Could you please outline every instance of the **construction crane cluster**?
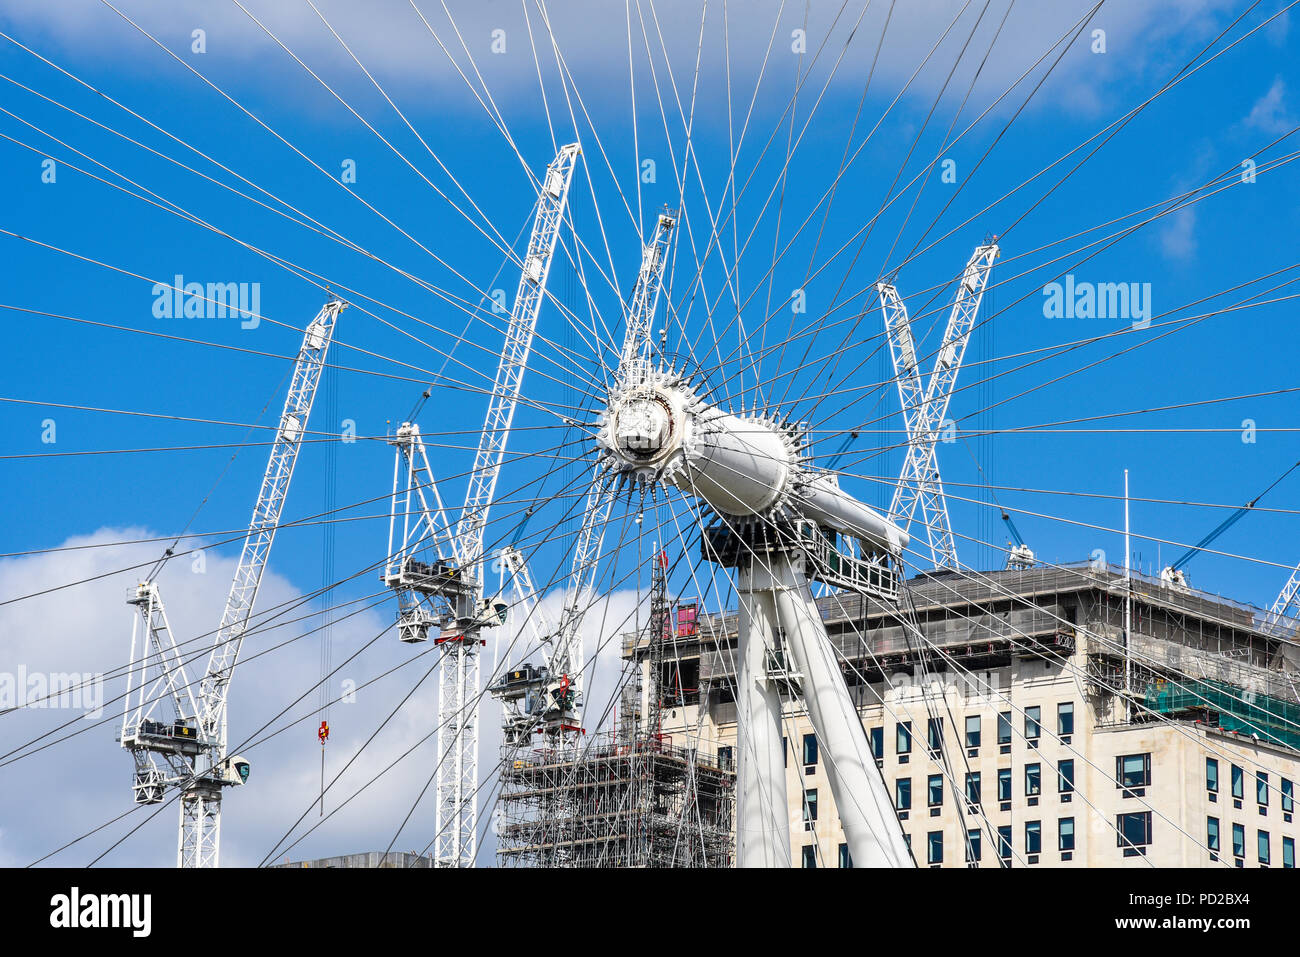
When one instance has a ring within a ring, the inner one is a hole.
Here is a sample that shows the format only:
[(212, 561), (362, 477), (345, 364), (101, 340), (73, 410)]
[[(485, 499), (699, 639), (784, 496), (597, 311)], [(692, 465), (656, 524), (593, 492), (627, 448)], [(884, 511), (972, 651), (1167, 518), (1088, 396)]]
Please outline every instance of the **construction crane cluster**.
[[(962, 272), (931, 373), (925, 378), (906, 306), (892, 281), (876, 285), (908, 439), (903, 468), (887, 513), (877, 512), (842, 488), (836, 470), (814, 464), (803, 424), (759, 412), (728, 410), (658, 347), (653, 334), (679, 214), (665, 208), (641, 251), (640, 269), (625, 308), (624, 337), (593, 436), (594, 462), (559, 615), (548, 615), (517, 539), (497, 553), (510, 595), (488, 589), (485, 539), (581, 148), (572, 143), (561, 148), (540, 179), (534, 217), (464, 503), (449, 510), (414, 414), (388, 438), (395, 451), (388, 544), (381, 579), (396, 597), (396, 632), (403, 643), (439, 645), (434, 863), (444, 867), (473, 867), (478, 849), (480, 659), (489, 634), (515, 612), (526, 648), (488, 691), (502, 703), (504, 747), (517, 750), (541, 734), (551, 747), (576, 743), (583, 733), (583, 618), (592, 602), (605, 528), (619, 496), (669, 487), (700, 506), (702, 558), (735, 571), (738, 597), (737, 763), (737, 862), (742, 866), (789, 866), (790, 848), (782, 723), (786, 699), (801, 699), (827, 757), (829, 782), (852, 858), (862, 866), (911, 866), (912, 859), (811, 591), (814, 584), (850, 589), (900, 607), (903, 572), (915, 522), (922, 523), (934, 568), (960, 569), (937, 457), (950, 402), (999, 246), (992, 240), (977, 247)], [(346, 306), (331, 299), (307, 327), (224, 611), (201, 679), (190, 682), (155, 579), (167, 556), (129, 598), (136, 611), (128, 695), (119, 743), (133, 754), (135, 802), (156, 805), (173, 793), (179, 802), (178, 867), (213, 867), (219, 863), (222, 793), (249, 780), (249, 761), (228, 753), (229, 692), (283, 509), (338, 315)], [(668, 562), (656, 543), (651, 609), (649, 734), (659, 731), (661, 638), (666, 627)], [(1265, 489), (1163, 572), (1166, 582), (1185, 585), (1182, 566), (1256, 505)], [(1269, 614), (1278, 629), (1300, 602), (1300, 567), (1296, 568)], [(1001, 511), (1012, 537), (1007, 567), (1028, 568), (1036, 561), (1006, 510)]]

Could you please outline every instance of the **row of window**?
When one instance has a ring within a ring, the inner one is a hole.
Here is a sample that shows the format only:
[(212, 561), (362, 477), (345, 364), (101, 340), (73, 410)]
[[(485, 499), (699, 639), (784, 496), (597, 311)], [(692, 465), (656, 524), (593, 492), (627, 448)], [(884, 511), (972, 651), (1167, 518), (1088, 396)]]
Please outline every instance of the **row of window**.
[[(1057, 820), (1057, 846), (1063, 861), (1071, 860), (1075, 849), (1075, 819), (1071, 817)], [(1031, 821), (1024, 824), (1025, 853), (1028, 863), (1035, 864), (1042, 851), (1042, 821)], [(977, 828), (972, 828), (963, 834), (964, 862), (977, 865), (983, 857), (983, 833)], [(945, 860), (944, 832), (932, 830), (926, 837), (926, 863), (933, 866), (942, 865)], [(1012, 827), (998, 827), (997, 837), (999, 861), (1004, 866), (1010, 866), (1012, 858)], [(802, 867), (814, 869), (817, 865), (816, 845), (805, 845), (802, 849)], [(840, 868), (853, 867), (847, 844), (841, 843), (839, 847), (838, 861)], [(907, 836), (909, 847), (912, 839)]]
[[(803, 868), (817, 868), (817, 850), (815, 845), (804, 845), (801, 852), (801, 864)], [(838, 868), (853, 868), (852, 859), (846, 843), (840, 843), (838, 847)]]
[[(1232, 841), (1232, 853), (1238, 867), (1243, 867), (1246, 855), (1246, 827), (1239, 823), (1231, 823)], [(1217, 861), (1221, 852), (1220, 820), (1215, 817), (1207, 817), (1207, 845), (1212, 860)], [(1269, 832), (1264, 830), (1257, 830), (1256, 852), (1259, 864), (1267, 866), (1271, 863), (1271, 838)], [(1282, 863), (1283, 868), (1295, 868), (1295, 839), (1284, 835), (1281, 839)]]
[[(1057, 792), (1067, 802), (1075, 789), (1074, 776), (1074, 759), (1066, 759), (1057, 763)], [(982, 772), (968, 772), (965, 776), (965, 796), (969, 813), (975, 813), (982, 804)], [(926, 802), (933, 814), (943, 805), (944, 779), (943, 774), (932, 774), (926, 778)], [(1041, 764), (1034, 763), (1024, 766), (1024, 793), (1027, 798), (1035, 799), (1042, 794), (1042, 777)], [(1012, 801), (1012, 769), (1005, 768), (997, 770), (996, 789), (996, 800), (1002, 804)], [(909, 811), (912, 805), (912, 778), (898, 778), (895, 783), (896, 810)]]
[[(1260, 815), (1266, 817), (1270, 803), (1270, 793), (1271, 789), (1268, 772), (1257, 770), (1255, 776), (1256, 804)], [(1235, 809), (1243, 809), (1246, 771), (1233, 763), (1230, 767), (1230, 781), (1231, 795)], [(1294, 783), (1286, 778), (1279, 778), (1280, 808), (1287, 823), (1291, 822), (1294, 811)], [(1208, 800), (1212, 803), (1217, 802), (1219, 791), (1219, 763), (1217, 759), (1207, 757), (1205, 771), (1206, 786)]]
[[(1150, 811), (1116, 815), (1117, 844), (1127, 856), (1144, 855), (1151, 842), (1152, 815)], [(1062, 861), (1071, 861), (1075, 847), (1075, 818), (1068, 817), (1057, 819), (1057, 846)], [(1024, 855), (1027, 863), (1034, 864), (1042, 851), (1042, 821), (1037, 820), (1024, 823)], [(926, 848), (926, 863), (935, 866), (944, 863), (944, 835), (941, 830), (927, 833)], [(965, 863), (976, 864), (982, 860), (982, 833), (977, 827), (964, 833)], [(1012, 842), (1013, 830), (1009, 825), (997, 828), (997, 852), (1001, 866), (1010, 866), (1013, 859)], [(1234, 822), (1231, 826), (1233, 855), (1238, 867), (1243, 867), (1246, 854), (1246, 828)], [(1221, 846), (1219, 818), (1207, 817), (1207, 843), (1212, 861), (1217, 861)], [(1267, 831), (1257, 830), (1256, 850), (1258, 863), (1264, 867), (1272, 864), (1271, 836)], [(1284, 835), (1281, 839), (1281, 863), (1284, 868), (1295, 868), (1295, 839)], [(816, 846), (807, 845), (802, 848), (802, 865), (806, 868), (816, 868)], [(853, 867), (847, 844), (841, 843), (838, 850), (838, 865), (842, 868)]]
[[(1031, 748), (1036, 746), (1042, 735), (1042, 707), (1032, 706), (1024, 709), (1024, 736)], [(971, 757), (976, 756), (982, 744), (982, 716), (970, 715), (965, 720), (964, 746)], [(895, 733), (895, 752), (900, 758), (900, 763), (906, 763), (906, 756), (910, 756), (913, 744), (913, 730), (911, 721), (896, 722)], [(1057, 705), (1057, 736), (1067, 744), (1074, 732), (1074, 702), (1062, 702)], [(943, 745), (944, 718), (936, 717), (927, 719), (926, 739), (928, 751), (933, 755), (940, 753)], [(1000, 712), (997, 717), (996, 740), (1001, 753), (1009, 753), (1012, 737), (1012, 712)], [(884, 727), (878, 726), (869, 729), (869, 738), (873, 755), (878, 761), (883, 759), (884, 745)], [(805, 735), (805, 765), (814, 765), (816, 761), (815, 735)], [(810, 751), (809, 738), (813, 739)], [(806, 760), (810, 754), (813, 760)]]
[[(1024, 823), (1024, 852), (1026, 861), (1031, 864), (1037, 863), (1042, 852), (1043, 836), (1043, 825), (1041, 820), (1032, 820)], [(1063, 861), (1071, 861), (1075, 848), (1075, 819), (1071, 817), (1057, 819), (1057, 847)], [(982, 858), (982, 832), (976, 828), (966, 831), (964, 836), (965, 862), (969, 864), (979, 863)], [(1010, 866), (1013, 857), (1012, 844), (1012, 826), (1002, 826), (997, 829), (997, 851), (1000, 863), (1004, 866)], [(927, 863), (933, 865), (943, 864), (944, 859), (944, 832), (938, 831), (927, 834)]]

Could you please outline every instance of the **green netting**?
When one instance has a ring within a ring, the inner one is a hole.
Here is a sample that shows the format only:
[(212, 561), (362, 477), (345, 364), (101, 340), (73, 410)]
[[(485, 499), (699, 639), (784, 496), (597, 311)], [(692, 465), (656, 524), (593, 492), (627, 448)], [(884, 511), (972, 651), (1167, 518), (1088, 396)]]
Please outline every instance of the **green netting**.
[(1171, 715), (1196, 710), (1217, 712), (1219, 728), (1243, 734), (1256, 735), (1261, 739), (1300, 750), (1300, 705), (1274, 697), (1248, 691), (1225, 683), (1209, 680), (1193, 680), (1176, 683), (1162, 680), (1148, 684), (1145, 695), (1145, 706), (1158, 714)]

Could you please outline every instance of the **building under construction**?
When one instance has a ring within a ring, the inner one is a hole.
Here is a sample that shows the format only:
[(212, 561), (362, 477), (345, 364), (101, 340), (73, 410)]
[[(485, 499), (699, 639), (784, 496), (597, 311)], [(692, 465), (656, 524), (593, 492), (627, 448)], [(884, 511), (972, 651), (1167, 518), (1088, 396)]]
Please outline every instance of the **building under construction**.
[[(1295, 866), (1294, 784), (1300, 777), (1300, 622), (1185, 586), (1111, 566), (1087, 564), (920, 574), (906, 584), (902, 606), (840, 591), (816, 600), (916, 864), (938, 867), (1082, 866)], [(690, 636), (678, 635), (670, 647), (676, 687), (662, 728), (673, 735), (685, 729), (729, 763), (737, 741), (735, 615), (697, 615), (691, 610)], [(817, 735), (794, 692), (783, 695), (793, 867), (852, 867)], [(641, 635), (627, 635), (622, 654), (648, 672), (652, 652)]]
[(569, 748), (513, 751), (512, 764), (504, 771), (501, 805), (504, 822), (499, 831), (499, 859), (505, 866), (588, 867), (729, 867), (732, 863), (733, 771), (697, 750), (675, 746), (669, 737), (639, 734), (626, 737), (617, 733), (596, 736)]
[(676, 739), (663, 733), (663, 711), (681, 703), (681, 671), (673, 665), (681, 658), (672, 651), (680, 638), (694, 639), (694, 614), (672, 626), (666, 592), (665, 563), (656, 560), (649, 621), (645, 632), (648, 668), (639, 670), (623, 690), (616, 731), (590, 737), (546, 736), (546, 740), (564, 740), (566, 744), (530, 749), (507, 744), (503, 763), (498, 856), (506, 866), (578, 867), (730, 867), (733, 863), (734, 770), (727, 755), (724, 762), (692, 745), (699, 738), (679, 732)]

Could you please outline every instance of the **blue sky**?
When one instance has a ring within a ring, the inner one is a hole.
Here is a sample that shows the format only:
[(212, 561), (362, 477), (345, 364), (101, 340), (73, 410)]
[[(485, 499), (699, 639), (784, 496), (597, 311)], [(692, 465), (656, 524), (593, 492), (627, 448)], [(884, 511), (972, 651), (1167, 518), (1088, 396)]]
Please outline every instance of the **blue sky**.
[[(689, 2), (621, 5), (552, 3), (552, 27), (574, 87), (563, 86), (535, 7), (530, 9), (538, 66), (519, 4), (450, 5), (473, 64), (441, 9), (423, 12), (473, 83), (476, 66), (525, 164), (540, 174), (560, 141), (585, 145), (571, 205), (594, 305), (613, 336), (638, 263), (640, 237), (662, 205), (684, 206), (691, 228), (678, 242), (669, 300), (686, 333), (669, 335), (716, 382), (732, 378), (754, 403), (755, 369), (733, 357), (798, 332), (797, 344), (769, 353), (759, 377), (810, 398), (782, 410), (816, 423), (822, 455), (856, 427), (863, 433), (841, 461), (845, 485), (873, 504), (885, 503), (901, 462), (898, 417), (871, 284), (894, 269), (928, 355), (938, 340), (955, 276), (986, 234), (999, 233), (1002, 253), (950, 412), (968, 436), (939, 450), (960, 550), (971, 565), (999, 568), (1006, 531), (982, 499), (980, 467), (1043, 560), (1082, 561), (1097, 547), (1122, 562), (1120, 491), (1127, 467), (1136, 498), (1241, 505), (1300, 457), (1291, 429), (1300, 400), (1292, 393), (1081, 423), (1065, 434), (1031, 426), (1294, 388), (1293, 300), (1213, 316), (1181, 327), (1161, 323), (1214, 311), (1288, 281), (1263, 299), (1294, 295), (1300, 191), (1289, 163), (1161, 218), (1086, 261), (1077, 248), (1134, 221), (1102, 226), (1226, 174), (1300, 123), (1293, 14), (1250, 36), (1148, 106), (1039, 203), (1091, 145), (989, 209), (988, 205), (1148, 99), (1248, 5), (1167, 0), (1104, 5), (1031, 98), (1054, 53), (998, 103), (994, 101), (1088, 11), (1088, 4), (1015, 5), (975, 82), (971, 82), (1008, 5), (933, 1), (896, 10), (866, 96), (862, 95), (888, 4), (876, 0), (849, 41), (862, 4), (815, 3), (802, 59), (791, 47), (804, 11), (762, 3), (723, 24), (717, 2), (706, 17), (684, 198), (675, 181), (683, 160), (701, 11)], [(324, 299), (322, 289), (235, 242), (77, 172), (74, 165), (125, 186), (118, 173), (236, 238), (349, 289), (334, 351), (338, 422), (314, 415), (312, 428), (335, 434), (349, 418), (363, 440), (338, 446), (336, 504), (362, 503), (389, 493), (392, 451), (380, 440), (441, 371), (420, 424), (439, 437), (435, 468), (452, 477), (470, 468), (502, 320), (468, 314), (390, 269), (403, 269), (477, 307), (482, 289), (514, 288), (516, 277), (484, 230), (519, 248), (535, 195), (513, 151), (409, 4), (317, 5), (428, 145), (423, 146), (305, 3), (244, 5), (393, 145), (388, 146), (233, 4), (122, 5), (176, 60), (101, 4), (80, 0), (53, 11), (33, 0), (0, 13), (3, 32), (369, 252), (365, 257), (101, 129), (19, 84), (248, 194), (256, 191), (6, 40), (0, 92), (3, 173), (6, 349), (0, 359), (0, 402), (5, 554), (47, 549), (99, 532), (101, 542), (178, 533), (201, 503), (192, 531), (238, 530), (246, 523), (265, 458), (261, 448), (83, 455), (72, 452), (227, 445), (278, 417), (290, 355)], [(578, 440), (547, 407), (578, 402), (595, 371), (587, 341), (552, 303), (544, 310), (524, 407), (502, 482), (506, 511), (488, 537), (507, 540), (547, 469), (576, 482), (586, 466), (554, 458), (556, 445)], [(1283, 512), (1249, 515), (1214, 547), (1251, 560), (1202, 554), (1188, 570), (1198, 587), (1267, 605), (1300, 555), (1300, 517)], [(1046, 318), (1041, 289), (1064, 271), (1082, 282), (1150, 284), (1153, 327), (1134, 331), (1124, 319)], [(181, 274), (189, 281), (259, 283), (262, 323), (154, 317), (152, 283)], [(1135, 560), (1151, 571), (1203, 535), (1226, 511), (1134, 502)], [(127, 644), (126, 573), (95, 594), (65, 588), (62, 599), (99, 624), (94, 662), (120, 662)], [(692, 239), (702, 251), (719, 208), (729, 211), (730, 145), (742, 132), (734, 223), (720, 229), (726, 262), (754, 231), (737, 273), (745, 342), (715, 250), (692, 291)], [(321, 587), (322, 528), (315, 525), (281, 534), (271, 565), (287, 594)], [(383, 557), (383, 499), (335, 528), (336, 578)], [(324, 444), (304, 448), (285, 515), (301, 519), (325, 508)], [(55, 557), (8, 558), (9, 582), (69, 582)], [(557, 259), (550, 294), (590, 323), (575, 270)], [(546, 582), (566, 563), (568, 538), (557, 536), (533, 551), (534, 577)], [(856, 258), (860, 228), (933, 160), (953, 159), (957, 182), (943, 183), (938, 165), (879, 214)], [(320, 166), (315, 168), (195, 76), (203, 74)], [(824, 217), (818, 205), (841, 163), (871, 132)], [(1249, 13), (1211, 55), (1287, 5), (1274, 0)], [(1286, 511), (1300, 504), (1300, 472), (1262, 503)], [(460, 186), (482, 211), (481, 232), (429, 185), (468, 206)], [(225, 580), (214, 574), (187, 618), (224, 597)], [(350, 599), (379, 590), (370, 572), (339, 590)], [(766, 280), (775, 240), (783, 248), (809, 214), (811, 220)], [(553, 502), (532, 521), (530, 536), (558, 518), (566, 503)], [(43, 402), (157, 414), (168, 418), (50, 408)], [(1291, 136), (1258, 157), (1261, 167), (1295, 148)], [(806, 287), (808, 313), (793, 316), (784, 301)], [(784, 114), (800, 69), (809, 71), (792, 116)], [(952, 31), (908, 86), (910, 76), (955, 16)], [(138, 330), (108, 329), (20, 310), (54, 313)], [(637, 184), (642, 160), (655, 160), (656, 182)], [(618, 295), (596, 276), (612, 260)], [(1056, 347), (1112, 332), (1118, 336), (1057, 352)], [(207, 341), (230, 349), (139, 334), (144, 331)], [(1092, 52), (1092, 29), (1105, 29), (1106, 52)], [(464, 477), (447, 481), (448, 499), (463, 497)], [(192, 52), (192, 30), (205, 30), (206, 53)], [(346, 160), (355, 161), (356, 183), (338, 181)], [(1258, 424), (1256, 442), (1242, 442), (1244, 419)], [(55, 158), (55, 182), (42, 182), (44, 158)], [(505, 30), (505, 53), (492, 53), (493, 30)], [(54, 419), (57, 442), (42, 443), (45, 419)], [(801, 137), (785, 175), (786, 142)]]

